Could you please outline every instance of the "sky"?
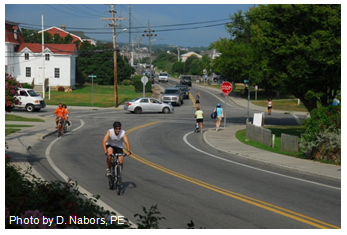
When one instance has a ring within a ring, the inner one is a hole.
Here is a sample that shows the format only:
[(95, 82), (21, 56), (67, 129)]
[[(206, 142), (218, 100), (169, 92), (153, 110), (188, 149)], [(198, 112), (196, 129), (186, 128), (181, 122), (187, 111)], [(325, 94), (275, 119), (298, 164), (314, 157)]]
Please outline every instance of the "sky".
[[(119, 28), (115, 29), (119, 32), (124, 28), (128, 30), (117, 35), (117, 42), (122, 42), (127, 43), (132, 42), (136, 43), (138, 36), (142, 44), (149, 44), (149, 38), (142, 36), (144, 30), (148, 30), (148, 23), (157, 36), (152, 37), (152, 44), (173, 44), (181, 47), (200, 46), (207, 47), (211, 43), (221, 38), (230, 37), (226, 31), (224, 24), (229, 21), (229, 16), (240, 10), (244, 13), (255, 4), (155, 4), (137, 4), (135, 2), (131, 4), (115, 4), (116, 13), (115, 17), (120, 18), (125, 17), (125, 20), (119, 20)], [(41, 30), (42, 26), (42, 12), (44, 29), (54, 26), (60, 27), (63, 23), (68, 31), (83, 31), (85, 35), (96, 40), (101, 40), (112, 41), (112, 27), (107, 25), (112, 22), (103, 20), (101, 18), (111, 18), (110, 4), (85, 4), (86, 0), (70, 4), (12, 4), (12, 1), (6, 1), (5, 6), (5, 20), (20, 23), (20, 28), (33, 29)], [(131, 5), (131, 17), (129, 17), (129, 8)]]

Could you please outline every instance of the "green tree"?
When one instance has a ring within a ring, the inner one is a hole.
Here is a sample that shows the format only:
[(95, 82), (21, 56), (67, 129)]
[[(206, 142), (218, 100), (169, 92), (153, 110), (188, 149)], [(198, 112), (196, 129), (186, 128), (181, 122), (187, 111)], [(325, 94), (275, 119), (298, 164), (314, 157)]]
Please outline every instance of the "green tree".
[[(341, 5), (295, 5), (271, 4), (250, 8), (243, 18), (240, 12), (231, 17), (232, 22), (225, 27), (231, 35), (230, 39), (221, 39), (211, 46), (221, 52), (222, 56), (214, 61), (214, 67), (222, 73), (236, 76), (233, 80), (239, 80), (244, 76), (249, 76), (253, 84), (258, 84), (267, 88), (286, 91), (300, 99), (310, 112), (317, 107), (317, 101), (327, 107), (341, 89)], [(240, 56), (245, 53), (245, 56)]]
[[(286, 90), (293, 94), (303, 102), (308, 109), (310, 111), (317, 107), (317, 101), (320, 101), (323, 106), (327, 106), (341, 89), (341, 5), (269, 5), (255, 8), (249, 13), (255, 26), (253, 32), (252, 42), (256, 43), (263, 42), (263, 52), (267, 55), (269, 68), (277, 74), (281, 83), (285, 85)], [(276, 56), (269, 56), (271, 54)]]
[(175, 74), (185, 74), (185, 63), (180, 61), (181, 62), (175, 62), (172, 67), (172, 73)]
[[(90, 75), (97, 75), (93, 82), (103, 85), (114, 85), (114, 61), (113, 50), (107, 46), (102, 44), (98, 45), (92, 45), (87, 42), (83, 42), (79, 50), (79, 55), (76, 59), (77, 69), (77, 80), (82, 82), (87, 81), (91, 82), (91, 78), (87, 77)], [(123, 60), (123, 57), (117, 52), (117, 83), (121, 83), (125, 79), (129, 79), (131, 75), (135, 72), (134, 68), (130, 66), (127, 60)]]
[(196, 59), (191, 62), (190, 67), (188, 74), (194, 75), (198, 75), (202, 76), (203, 75), (203, 71), (204, 67), (201, 59)]

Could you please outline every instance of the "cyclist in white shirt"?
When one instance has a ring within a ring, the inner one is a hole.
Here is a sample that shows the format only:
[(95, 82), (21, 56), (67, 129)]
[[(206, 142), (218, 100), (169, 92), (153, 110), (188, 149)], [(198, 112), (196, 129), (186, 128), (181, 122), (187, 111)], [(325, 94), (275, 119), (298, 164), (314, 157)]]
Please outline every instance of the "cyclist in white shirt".
[[(109, 129), (106, 133), (102, 142), (102, 146), (106, 156), (107, 156), (107, 170), (106, 168), (107, 176), (112, 174), (111, 173), (110, 169), (111, 161), (111, 156), (109, 155), (116, 153), (123, 153), (123, 143), (125, 143), (126, 148), (128, 152), (126, 154), (127, 156), (131, 155), (130, 146), (130, 142), (129, 144), (128, 138), (124, 130), (121, 129), (122, 124), (118, 121), (117, 121), (113, 123), (113, 128)], [(123, 170), (123, 156), (121, 156), (118, 158), (122, 168)]]

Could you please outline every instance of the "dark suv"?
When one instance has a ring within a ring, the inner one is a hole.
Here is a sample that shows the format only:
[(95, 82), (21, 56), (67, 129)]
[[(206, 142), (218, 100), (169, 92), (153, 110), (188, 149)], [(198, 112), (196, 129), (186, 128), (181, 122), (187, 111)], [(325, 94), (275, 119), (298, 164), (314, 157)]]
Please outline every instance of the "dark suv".
[(191, 76), (181, 76), (180, 79), (180, 83), (181, 85), (185, 85), (192, 86), (192, 80)]

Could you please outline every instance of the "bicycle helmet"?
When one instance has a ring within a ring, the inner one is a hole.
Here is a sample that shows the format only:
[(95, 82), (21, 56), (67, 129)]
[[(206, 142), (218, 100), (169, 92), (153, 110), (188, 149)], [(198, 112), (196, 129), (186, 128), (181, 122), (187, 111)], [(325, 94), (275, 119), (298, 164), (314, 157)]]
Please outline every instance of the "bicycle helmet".
[(113, 128), (117, 127), (121, 127), (122, 126), (120, 122), (119, 121), (115, 121), (113, 124)]
[(221, 107), (221, 104), (219, 103), (218, 102), (217, 107)]

